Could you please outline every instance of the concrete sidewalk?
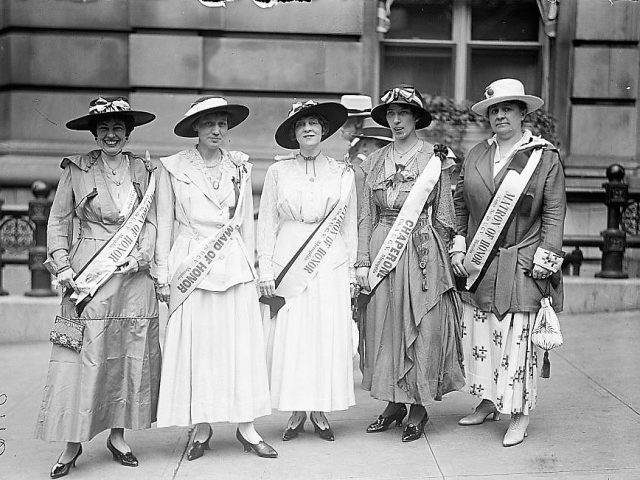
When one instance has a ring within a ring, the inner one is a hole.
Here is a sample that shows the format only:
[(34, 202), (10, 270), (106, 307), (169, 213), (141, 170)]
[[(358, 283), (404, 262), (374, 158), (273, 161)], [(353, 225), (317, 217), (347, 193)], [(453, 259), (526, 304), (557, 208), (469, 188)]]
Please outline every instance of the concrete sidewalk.
[[(333, 443), (320, 440), (307, 422), (307, 433), (285, 444), (279, 439), (289, 414), (277, 412), (256, 422), (259, 431), (280, 453), (278, 460), (262, 459), (253, 454), (244, 454), (234, 435), (235, 425), (215, 424), (211, 451), (198, 461), (188, 462), (184, 456), (189, 430), (185, 428), (167, 428), (127, 433), (126, 437), (140, 461), (139, 468), (125, 468), (114, 462), (105, 447), (106, 431), (84, 446), (84, 452), (67, 478), (84, 480), (137, 479), (374, 479), (382, 480), (451, 479), (640, 479), (640, 311), (627, 312), (571, 315), (561, 316), (565, 345), (551, 353), (551, 378), (539, 380), (538, 407), (533, 413), (528, 437), (523, 444), (510, 448), (502, 448), (501, 441), (508, 424), (508, 418), (474, 427), (459, 427), (456, 420), (473, 410), (477, 400), (463, 393), (453, 393), (429, 409), (430, 418), (424, 439), (408, 444), (400, 443), (401, 428), (378, 434), (364, 434), (365, 427), (376, 418), (385, 404), (372, 399), (359, 386), (360, 376), (356, 380), (357, 405), (345, 412), (336, 412), (329, 416), (337, 439)], [(0, 345), (0, 430), (0, 439), (4, 439), (4, 452), (0, 457), (0, 479), (45, 479), (63, 444), (33, 440), (33, 432), (44, 384), (50, 347), (46, 342)]]

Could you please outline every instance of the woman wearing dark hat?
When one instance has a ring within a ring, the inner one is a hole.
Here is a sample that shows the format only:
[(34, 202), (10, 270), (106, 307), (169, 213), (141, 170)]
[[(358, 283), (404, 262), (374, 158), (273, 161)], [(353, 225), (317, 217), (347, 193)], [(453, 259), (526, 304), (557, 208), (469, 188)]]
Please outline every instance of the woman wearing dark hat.
[(465, 160), (454, 195), (458, 231), (451, 254), (454, 273), (465, 279), (468, 292), (463, 294), (465, 343), (465, 364), (467, 371), (467, 385), (471, 393), (482, 399), (475, 412), (461, 419), (460, 425), (479, 425), (489, 416), (498, 421), (500, 413), (511, 414), (511, 422), (503, 440), (503, 446), (512, 446), (522, 442), (527, 433), (530, 411), (535, 408), (537, 387), (537, 353), (532, 344), (530, 334), (543, 292), (548, 289), (554, 310), (561, 311), (563, 298), (561, 273), (563, 226), (566, 208), (563, 168), (558, 153), (550, 143), (523, 128), (524, 116), (544, 105), (541, 98), (525, 94), (523, 83), (514, 79), (500, 79), (488, 86), (483, 100), (472, 106), (474, 113), (487, 116), (495, 136), (473, 147)]
[[(283, 440), (294, 439), (303, 428), (308, 412), (316, 433), (324, 440), (333, 441), (335, 436), (324, 413), (344, 409), (355, 404), (352, 364), (352, 329), (350, 309), (350, 282), (355, 280), (353, 266), (355, 259), (357, 238), (356, 211), (353, 172), (348, 166), (323, 154), (321, 142), (337, 131), (347, 118), (347, 110), (339, 103), (308, 103), (294, 103), (286, 120), (278, 127), (275, 137), (278, 144), (284, 148), (300, 150), (293, 159), (281, 161), (270, 166), (267, 172), (261, 199), (258, 223), (258, 256), (260, 271), (260, 293), (267, 298), (282, 297), (286, 303), (276, 313), (273, 307), (264, 318), (269, 327), (268, 357), (272, 406), (280, 411), (293, 411), (283, 435)], [(306, 250), (299, 250), (308, 239)]]
[(162, 159), (158, 196), (158, 235), (156, 249), (159, 300), (169, 303), (169, 316), (164, 347), (163, 369), (158, 410), (158, 426), (197, 424), (187, 451), (188, 460), (198, 459), (209, 446), (213, 421), (238, 423), (236, 437), (246, 450), (273, 459), (278, 453), (263, 440), (254, 428), (254, 418), (271, 414), (263, 331), (255, 283), (253, 199), (251, 189), (251, 165), (246, 154), (222, 148), (228, 131), (243, 122), (250, 113), (245, 105), (229, 104), (222, 97), (202, 97), (194, 103), (174, 129), (176, 136), (198, 139), (196, 146)]
[(406, 404), (411, 405), (408, 421), (401, 436), (404, 443), (421, 438), (428, 418), (426, 407), (446, 394), (464, 386), (461, 343), (459, 328), (459, 303), (455, 289), (454, 277), (448, 259), (448, 244), (453, 235), (455, 222), (449, 176), (455, 161), (448, 157), (446, 147), (432, 145), (419, 139), (415, 130), (427, 127), (432, 119), (420, 94), (415, 88), (402, 85), (387, 91), (382, 97), (382, 103), (373, 109), (372, 118), (379, 124), (392, 129), (394, 142), (372, 153), (362, 165), (366, 175), (359, 215), (359, 237), (356, 276), (363, 291), (370, 292), (365, 330), (365, 367), (363, 375), (363, 387), (371, 392), (372, 397), (389, 402), (384, 411), (366, 430), (370, 433), (386, 431), (393, 422), (400, 426), (407, 413)]
[[(86, 442), (105, 429), (112, 429), (106, 444), (115, 460), (126, 466), (136, 467), (139, 463), (122, 436), (124, 429), (146, 429), (155, 421), (160, 374), (158, 310), (153, 281), (148, 272), (156, 238), (155, 206), (152, 201), (155, 184), (149, 162), (123, 150), (134, 127), (151, 122), (155, 117), (152, 113), (132, 110), (124, 97), (95, 99), (90, 103), (89, 114), (66, 123), (70, 130), (90, 130), (99, 148), (86, 154), (67, 157), (61, 163), (63, 170), (49, 217), (47, 236), (49, 258), (46, 264), (64, 290), (61, 312), (55, 326), (77, 322), (84, 328), (74, 350), (61, 346), (60, 337), (51, 332), (53, 344), (46, 387), (36, 430), (37, 438), (68, 443), (51, 471), (52, 479), (66, 475), (82, 453), (81, 442)], [(116, 232), (130, 231), (130, 245), (119, 253), (115, 252)], [(103, 267), (104, 254), (112, 255), (102, 282), (95, 282), (96, 275)], [(73, 234), (74, 224), (79, 225), (79, 233)]]

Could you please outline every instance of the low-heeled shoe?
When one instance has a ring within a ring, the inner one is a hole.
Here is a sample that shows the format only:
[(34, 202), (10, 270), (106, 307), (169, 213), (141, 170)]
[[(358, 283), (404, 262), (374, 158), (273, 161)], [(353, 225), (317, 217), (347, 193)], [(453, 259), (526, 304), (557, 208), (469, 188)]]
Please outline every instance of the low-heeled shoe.
[(73, 458), (67, 463), (63, 463), (58, 461), (52, 468), (50, 473), (50, 477), (54, 479), (62, 477), (68, 474), (71, 467), (75, 467), (76, 461), (82, 452), (82, 445), (80, 445), (77, 452)]
[(210, 427), (209, 432), (206, 441), (202, 442), (194, 440), (190, 446), (187, 452), (187, 459), (190, 461), (197, 459), (203, 456), (205, 450), (210, 450), (209, 443), (212, 436), (212, 430)]
[(316, 434), (318, 434), (321, 439), (328, 441), (334, 441), (335, 439), (334, 434), (329, 424), (326, 429), (322, 429), (314, 420), (313, 416), (309, 416), (311, 421), (314, 426), (314, 430)]
[(236, 432), (236, 437), (239, 442), (243, 445), (245, 454), (246, 453), (253, 451), (260, 457), (267, 458), (275, 458), (279, 455), (276, 450), (268, 444), (262, 440), (256, 444), (251, 443), (243, 437), (238, 428)]
[(304, 424), (307, 418), (306, 413), (305, 413), (300, 422), (296, 427), (292, 428), (288, 426), (284, 431), (282, 437), (282, 441), (288, 441), (297, 437), (300, 432), (304, 431)]
[(402, 425), (402, 422), (407, 413), (407, 407), (403, 404), (398, 410), (391, 415), (387, 416), (380, 415), (377, 420), (369, 425), (366, 430), (367, 433), (376, 433), (385, 431), (395, 422), (398, 427)]
[(426, 424), (428, 420), (428, 416), (425, 412), (425, 415), (421, 421), (416, 425), (409, 423), (404, 427), (402, 438), (402, 442), (409, 442), (417, 440), (423, 436), (424, 430)]
[(107, 442), (107, 446), (108, 450), (112, 453), (114, 461), (120, 462), (123, 466), (136, 467), (138, 466), (138, 460), (132, 452), (123, 453), (114, 447), (111, 441), (110, 437), (108, 437)]

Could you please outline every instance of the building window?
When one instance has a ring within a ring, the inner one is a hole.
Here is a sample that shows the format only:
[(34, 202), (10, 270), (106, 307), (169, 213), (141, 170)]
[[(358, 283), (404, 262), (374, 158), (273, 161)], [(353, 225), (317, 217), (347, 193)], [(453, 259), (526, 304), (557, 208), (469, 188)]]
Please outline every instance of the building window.
[(547, 73), (547, 63), (544, 53), (544, 39), (536, 0), (395, 0), (391, 7), (390, 28), (384, 37), (381, 47), (381, 71), (380, 86), (382, 90), (401, 82), (411, 83), (424, 93), (453, 97), (457, 100), (478, 100), (489, 83), (498, 78), (509, 77), (518, 78), (524, 83), (527, 93), (545, 96), (543, 80)]

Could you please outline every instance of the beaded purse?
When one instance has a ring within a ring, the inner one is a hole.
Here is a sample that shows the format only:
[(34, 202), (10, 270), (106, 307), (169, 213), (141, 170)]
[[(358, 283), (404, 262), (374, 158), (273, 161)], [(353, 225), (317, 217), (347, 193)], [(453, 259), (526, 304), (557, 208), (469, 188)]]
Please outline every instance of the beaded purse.
[(53, 344), (70, 349), (78, 353), (81, 351), (83, 342), (83, 334), (85, 326), (84, 322), (80, 319), (66, 318), (58, 315), (55, 319), (54, 324), (49, 336), (49, 339)]

